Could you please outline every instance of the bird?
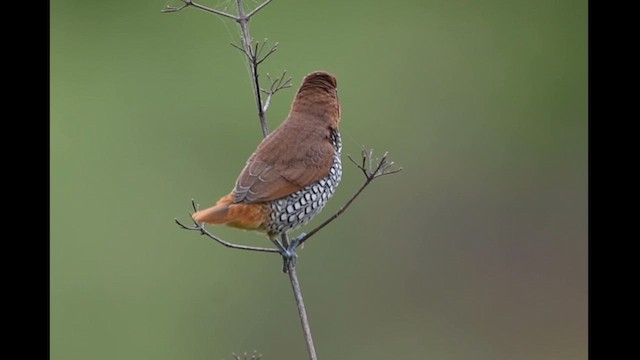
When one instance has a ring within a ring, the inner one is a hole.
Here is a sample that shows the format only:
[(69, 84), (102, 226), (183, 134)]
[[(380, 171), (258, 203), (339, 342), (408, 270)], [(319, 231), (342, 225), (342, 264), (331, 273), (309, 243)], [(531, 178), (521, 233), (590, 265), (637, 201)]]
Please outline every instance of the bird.
[(237, 179), (232, 191), (218, 200), (214, 206), (196, 212), (191, 216), (195, 222), (227, 226), (266, 233), (269, 238), (284, 251), (276, 239), (306, 224), (321, 211), (335, 192), (342, 178), (342, 165), (341, 161), (342, 141), (338, 128), (341, 118), (341, 109), (338, 97), (336, 76), (324, 71), (315, 71), (305, 76), (296, 94), (287, 117), (277, 128), (263, 139), (249, 158)]

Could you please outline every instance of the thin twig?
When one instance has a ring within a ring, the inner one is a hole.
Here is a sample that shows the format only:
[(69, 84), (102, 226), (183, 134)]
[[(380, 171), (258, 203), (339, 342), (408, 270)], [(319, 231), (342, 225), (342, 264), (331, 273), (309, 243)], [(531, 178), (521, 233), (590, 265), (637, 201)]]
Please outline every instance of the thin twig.
[[(296, 303), (300, 319), (303, 329), (305, 339), (310, 360), (317, 360), (317, 357), (309, 323), (301, 289), (296, 270), (296, 261), (288, 261), (286, 264)], [(286, 233), (283, 236), (283, 242), (288, 242)], [(295, 249), (293, 249), (294, 253), (295, 255)]]
[[(253, 39), (250, 34), (248, 24), (252, 17), (269, 4), (273, 0), (267, 0), (248, 13), (245, 13), (243, 0), (236, 0), (238, 14), (234, 15), (202, 5), (191, 0), (181, 0), (184, 4), (179, 7), (170, 6), (168, 5), (161, 11), (167, 13), (178, 12), (189, 6), (231, 19), (238, 23), (241, 31), (242, 48), (232, 42), (231, 45), (240, 50), (245, 54), (249, 66), (249, 70), (261, 128), (264, 138), (269, 134), (269, 128), (266, 113), (267, 106), (263, 102), (260, 85), (259, 78), (258, 66), (277, 50), (277, 43), (265, 54), (261, 57), (259, 54), (266, 44), (266, 38), (259, 49), (259, 41), (253, 47)], [(270, 95), (273, 96), (275, 92)], [(271, 99), (269, 98), (269, 104)]]
[[(201, 233), (201, 235), (205, 235), (210, 238), (226, 247), (234, 249), (254, 251), (260, 252), (281, 253), (279, 249), (268, 248), (249, 246), (236, 244), (228, 242), (212, 234), (204, 228), (204, 223), (199, 223), (192, 219), (194, 226), (187, 226), (183, 224), (178, 220), (174, 219), (177, 225), (180, 226), (183, 230), (197, 231)], [(192, 207), (194, 211), (198, 211), (198, 207), (192, 198)], [(192, 213), (189, 213), (190, 218)]]
[(267, 53), (263, 56), (260, 55), (265, 45), (266, 45), (267, 39), (265, 39), (260, 49), (260, 51), (256, 52), (256, 57), (258, 58), (257, 63), (258, 65), (262, 63), (264, 61), (272, 54), (276, 51), (277, 51), (278, 43), (275, 43)]
[[(263, 136), (266, 137), (269, 133), (269, 129), (266, 115), (263, 109), (259, 80), (257, 50), (255, 52), (252, 48), (252, 39), (250, 35), (248, 23), (251, 18), (256, 12), (255, 10), (245, 16), (243, 1), (241, 0), (236, 0), (238, 9), (238, 17), (237, 21), (241, 30), (243, 45), (248, 58), (251, 78), (252, 78), (253, 87), (259, 119)], [(272, 0), (268, 0), (257, 8), (261, 9), (268, 4)]]
[(161, 12), (165, 13), (178, 12), (185, 8), (189, 6), (189, 5), (190, 4), (185, 1), (183, 1), (184, 3), (185, 4), (180, 7), (176, 7), (168, 5), (166, 5), (164, 9), (161, 10)]
[(292, 263), (290, 263), (288, 271), (292, 287), (296, 301), (296, 303), (300, 318), (303, 329), (304, 335), (307, 345), (307, 349), (309, 354), (310, 360), (317, 360), (317, 357), (309, 324), (299, 282), (297, 277), (296, 268)]
[(199, 9), (212, 13), (238, 21), (239, 19), (238, 17), (216, 9), (210, 8), (192, 1), (193, 0), (180, 0), (185, 4), (182, 6), (177, 8), (169, 5), (166, 5), (165, 9), (161, 10), (161, 12), (169, 13), (172, 12), (177, 12), (189, 6), (192, 6)]
[(261, 91), (267, 95), (263, 108), (263, 111), (266, 112), (271, 104), (272, 97), (279, 91), (283, 89), (288, 88), (292, 86), (291, 82), (292, 78), (290, 76), (285, 82), (284, 80), (286, 73), (286, 69), (281, 76), (276, 78), (274, 81), (267, 72), (266, 76), (269, 81), (271, 85), (269, 90), (260, 89)]
[(371, 182), (368, 178), (357, 191), (352, 196), (339, 210), (326, 220), (315, 228), (304, 235), (299, 241), (298, 245), (301, 245), (312, 236), (333, 221), (339, 217), (353, 202)]
[(248, 14), (246, 16), (247, 19), (249, 19), (259, 11), (271, 2), (273, 0), (266, 0), (266, 1), (257, 7), (252, 11)]
[(243, 355), (238, 355), (234, 353), (232, 353), (232, 357), (233, 356), (235, 360), (259, 360), (262, 358), (262, 354), (259, 354), (256, 349), (255, 351), (251, 354), (251, 358), (247, 357), (250, 355), (245, 352)]
[(246, 49), (235, 44), (236, 43), (231, 42), (230, 45), (242, 52), (247, 58), (250, 62), (251, 60), (251, 54), (247, 53)]
[(307, 233), (303, 234), (297, 238), (297, 246), (301, 245), (312, 236), (344, 213), (353, 202), (372, 181), (378, 177), (399, 172), (402, 168), (391, 170), (390, 169), (395, 163), (387, 161), (387, 154), (386, 152), (380, 160), (376, 160), (377, 164), (374, 169), (373, 152), (373, 148), (367, 151), (363, 149), (362, 154), (362, 166), (358, 163), (349, 155), (347, 155), (350, 161), (356, 165), (365, 175), (365, 180), (363, 184), (339, 210), (315, 228)]

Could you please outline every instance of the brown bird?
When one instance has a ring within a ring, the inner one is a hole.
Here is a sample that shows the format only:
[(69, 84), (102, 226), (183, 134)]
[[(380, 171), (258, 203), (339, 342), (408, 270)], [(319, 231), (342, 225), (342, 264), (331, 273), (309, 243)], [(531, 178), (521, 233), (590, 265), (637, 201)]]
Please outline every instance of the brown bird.
[(306, 76), (295, 97), (289, 114), (282, 124), (264, 139), (250, 157), (238, 178), (232, 192), (218, 200), (215, 206), (196, 212), (193, 216), (194, 221), (215, 224), (221, 224), (242, 229), (265, 232), (273, 241), (276, 237), (295, 229), (305, 224), (321, 211), (327, 201), (334, 193), (341, 179), (342, 169), (340, 156), (342, 145), (338, 129), (341, 113), (337, 92), (337, 82), (335, 76), (318, 70)]

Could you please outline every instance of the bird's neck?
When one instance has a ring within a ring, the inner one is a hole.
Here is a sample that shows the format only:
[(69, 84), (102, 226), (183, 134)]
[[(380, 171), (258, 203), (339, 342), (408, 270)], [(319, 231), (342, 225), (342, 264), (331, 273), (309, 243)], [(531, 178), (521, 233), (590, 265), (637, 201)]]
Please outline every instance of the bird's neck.
[(290, 120), (304, 122), (314, 118), (314, 122), (325, 122), (332, 128), (337, 128), (339, 123), (340, 113), (339, 103), (335, 97), (329, 95), (315, 93), (313, 97), (298, 94), (292, 106), (289, 116)]

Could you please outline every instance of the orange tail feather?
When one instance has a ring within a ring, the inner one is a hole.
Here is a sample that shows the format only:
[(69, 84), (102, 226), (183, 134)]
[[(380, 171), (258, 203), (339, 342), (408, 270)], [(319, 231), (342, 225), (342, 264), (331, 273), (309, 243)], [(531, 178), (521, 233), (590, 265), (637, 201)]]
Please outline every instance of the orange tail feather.
[(220, 199), (215, 206), (201, 210), (191, 216), (195, 221), (218, 225), (225, 225), (238, 228), (250, 230), (261, 230), (269, 220), (269, 207), (264, 204), (233, 204), (234, 198), (231, 194)]
[(233, 203), (233, 195), (227, 195), (218, 201), (215, 206), (205, 209), (199, 211), (192, 215), (193, 219), (198, 222), (203, 222), (213, 224), (224, 224), (229, 221), (228, 216), (229, 209), (229, 205)]
[(229, 205), (218, 205), (196, 212), (192, 217), (195, 221), (213, 224), (224, 224), (228, 222), (227, 215), (228, 215)]

